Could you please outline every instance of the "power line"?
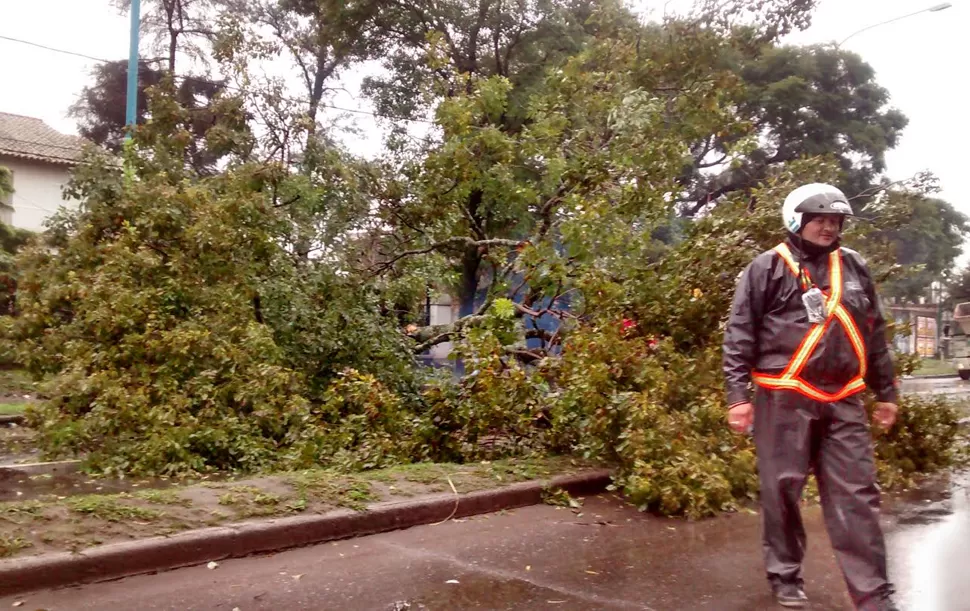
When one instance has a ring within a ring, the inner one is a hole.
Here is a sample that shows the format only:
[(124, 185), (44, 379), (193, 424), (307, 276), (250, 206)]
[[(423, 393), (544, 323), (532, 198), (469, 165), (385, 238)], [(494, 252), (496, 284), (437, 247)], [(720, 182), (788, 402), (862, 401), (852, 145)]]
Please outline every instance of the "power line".
[[(52, 209), (40, 204), (31, 198), (26, 197), (20, 193), (16, 192), (13, 195), (13, 201), (11, 205), (15, 213), (18, 208), (25, 209), (30, 209), (37, 210), (51, 214), (57, 213), (59, 209)], [(23, 199), (26, 203), (26, 204), (18, 202)], [(65, 202), (69, 201), (61, 199)]]
[(2, 35), (0, 35), (0, 39), (31, 46), (62, 54), (74, 56), (92, 60), (104, 63), (109, 63), (109, 60), (88, 55), (81, 53), (56, 48), (30, 41)]
[[(87, 59), (106, 64), (112, 63), (112, 60), (100, 58), (85, 54), (8, 36), (0, 34), (0, 39), (31, 46), (53, 52)], [(371, 116), (392, 121), (420, 123), (434, 125), (434, 121), (393, 116), (360, 109), (347, 108), (321, 102), (317, 105), (323, 108)], [(207, 79), (191, 76), (173, 74), (173, 79), (192, 80), (209, 83), (214, 82)], [(311, 100), (281, 96), (281, 100), (302, 104), (309, 104)], [(223, 88), (241, 93), (248, 93), (245, 89), (222, 83)]]

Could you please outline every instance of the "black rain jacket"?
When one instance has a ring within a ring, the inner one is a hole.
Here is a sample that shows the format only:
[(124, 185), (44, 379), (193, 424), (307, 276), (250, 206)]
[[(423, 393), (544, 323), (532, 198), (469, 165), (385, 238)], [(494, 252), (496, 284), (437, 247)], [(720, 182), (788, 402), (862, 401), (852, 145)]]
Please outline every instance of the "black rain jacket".
[[(776, 251), (770, 250), (758, 256), (744, 271), (738, 283), (729, 320), (725, 329), (723, 349), (723, 367), (726, 379), (728, 406), (751, 400), (750, 387), (753, 372), (777, 374), (784, 370), (811, 326), (802, 299), (802, 290), (795, 275)], [(864, 260), (857, 252), (842, 247), (843, 287), (842, 304), (856, 323), (865, 343), (868, 355), (867, 385), (875, 394), (878, 401), (895, 403), (897, 398), (892, 357), (886, 337), (886, 323), (877, 298), (874, 283)], [(859, 373), (858, 358), (840, 322), (835, 322), (829, 327), (799, 377), (826, 393), (837, 393)], [(790, 238), (787, 243), (796, 261), (800, 260), (818, 287), (827, 293), (830, 287), (828, 252), (811, 256), (801, 252)]]

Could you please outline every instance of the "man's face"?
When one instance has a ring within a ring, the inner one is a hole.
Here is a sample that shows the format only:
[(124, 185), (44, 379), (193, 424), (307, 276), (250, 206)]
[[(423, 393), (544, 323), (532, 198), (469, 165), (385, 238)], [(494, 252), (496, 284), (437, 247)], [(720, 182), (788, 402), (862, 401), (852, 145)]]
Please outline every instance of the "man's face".
[(801, 234), (804, 239), (818, 246), (827, 247), (831, 245), (839, 238), (843, 219), (843, 215), (829, 214), (814, 216), (804, 227)]

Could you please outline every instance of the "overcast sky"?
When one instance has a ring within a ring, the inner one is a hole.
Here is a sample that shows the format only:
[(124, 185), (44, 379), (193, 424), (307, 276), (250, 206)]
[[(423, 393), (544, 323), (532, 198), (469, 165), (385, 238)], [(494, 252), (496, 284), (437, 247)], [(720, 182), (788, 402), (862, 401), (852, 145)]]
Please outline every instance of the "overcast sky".
[[(970, 122), (965, 119), (967, 95), (966, 62), (970, 55), (970, 0), (951, 0), (953, 7), (937, 13), (924, 13), (856, 35), (844, 47), (857, 52), (876, 69), (878, 82), (892, 93), (892, 105), (902, 110), (911, 120), (898, 147), (888, 155), (890, 177), (900, 179), (922, 170), (931, 170), (939, 176), (944, 196), (959, 209), (970, 215), (970, 198), (965, 198), (959, 175), (966, 171), (961, 152), (963, 143), (970, 140)], [(20, 38), (93, 56), (111, 59), (128, 57), (128, 20), (112, 7), (110, 0), (1, 0), (0, 35)], [(74, 121), (67, 117), (67, 110), (87, 81), (94, 62), (0, 39), (0, 111), (39, 117), (63, 132), (75, 133)], [(932, 6), (937, 0), (821, 0), (812, 28), (792, 36), (788, 42), (804, 44), (839, 41), (863, 27)], [(353, 148), (362, 153), (374, 153), (381, 139), (375, 130), (373, 138), (353, 140)], [(360, 108), (364, 102), (345, 94), (335, 100), (335, 104)], [(360, 118), (358, 126), (373, 131), (373, 119)], [(354, 92), (357, 79), (350, 77), (348, 89)], [(642, 7), (664, 5), (640, 1)]]

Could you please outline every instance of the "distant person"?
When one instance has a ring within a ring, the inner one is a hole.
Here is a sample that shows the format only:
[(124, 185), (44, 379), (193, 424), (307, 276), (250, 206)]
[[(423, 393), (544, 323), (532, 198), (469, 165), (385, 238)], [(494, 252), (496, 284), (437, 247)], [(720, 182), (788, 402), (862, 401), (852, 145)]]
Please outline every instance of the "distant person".
[[(801, 568), (807, 541), (798, 505), (810, 470), (816, 474), (826, 526), (851, 597), (859, 611), (896, 611), (888, 578), (886, 550), (879, 519), (880, 499), (867, 416), (861, 394), (868, 384), (877, 397), (874, 420), (886, 430), (894, 424), (897, 412), (893, 364), (885, 333), (886, 325), (867, 266), (859, 254), (839, 245), (844, 220), (854, 214), (844, 194), (832, 185), (808, 184), (791, 191), (783, 204), (783, 220), (789, 235), (785, 242), (757, 257), (741, 275), (724, 338), (724, 366), (729, 407), (728, 422), (737, 433), (753, 429), (759, 469), (765, 567), (777, 603), (798, 609), (807, 605)], [(752, 405), (750, 383), (756, 386)]]

